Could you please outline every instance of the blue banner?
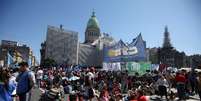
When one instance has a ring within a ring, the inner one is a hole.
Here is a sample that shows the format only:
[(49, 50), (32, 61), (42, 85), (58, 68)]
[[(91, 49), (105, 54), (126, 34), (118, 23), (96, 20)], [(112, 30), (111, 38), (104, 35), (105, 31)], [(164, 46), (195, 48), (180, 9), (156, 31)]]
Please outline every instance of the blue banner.
[(142, 38), (141, 33), (138, 37), (133, 40), (133, 42), (128, 45), (127, 45), (121, 40), (115, 44), (111, 46), (104, 46), (104, 62), (122, 62), (139, 61), (146, 61), (147, 57), (146, 52), (146, 46), (145, 41), (142, 40)]
[(7, 52), (7, 65), (9, 66), (14, 63), (14, 59), (13, 58), (10, 54), (11, 53)]

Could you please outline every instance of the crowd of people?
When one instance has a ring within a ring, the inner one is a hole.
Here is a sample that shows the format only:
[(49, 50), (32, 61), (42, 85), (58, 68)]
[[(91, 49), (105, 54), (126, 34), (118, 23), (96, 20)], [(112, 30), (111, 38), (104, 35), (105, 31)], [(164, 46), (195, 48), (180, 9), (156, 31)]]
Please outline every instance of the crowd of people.
[[(54, 70), (50, 69), (42, 69), (44, 70), (39, 69), (36, 74), (37, 82), (43, 92), (43, 94), (40, 99), (46, 101), (47, 99), (51, 99), (48, 101), (52, 101), (57, 98), (61, 100), (65, 96), (62, 96), (66, 94), (70, 95), (68, 97), (69, 101), (122, 101), (147, 101), (147, 99), (144, 94), (143, 90), (142, 90), (144, 86), (140, 88), (139, 89), (140, 85), (148, 85), (152, 82), (148, 79), (150, 78), (136, 77), (128, 76), (127, 72), (116, 71), (114, 72), (110, 71), (106, 72), (107, 71), (101, 71), (92, 67), (90, 68), (81, 69), (77, 70), (73, 70), (72, 68), (59, 68)], [(127, 95), (127, 91), (129, 91), (129, 95)], [(138, 82), (133, 82), (135, 81), (140, 81)], [(139, 79), (141, 80), (136, 80)], [(53, 96), (56, 95), (58, 96)]]
[[(41, 92), (40, 101), (149, 101), (150, 98), (147, 96), (158, 95), (162, 98), (165, 97), (166, 99), (171, 101), (177, 97), (181, 100), (189, 99), (188, 96), (198, 94), (201, 98), (201, 73), (193, 70), (189, 72), (184, 70), (179, 71), (175, 72), (169, 71), (164, 72), (154, 71), (148, 72), (142, 76), (137, 73), (133, 75), (128, 75), (128, 71), (103, 71), (99, 69), (92, 67), (83, 68), (76, 66), (70, 66), (65, 68), (61, 67), (41, 68), (41, 67), (30, 70), (27, 62), (23, 62), (19, 64), (19, 68), (13, 69), (4, 68), (0, 68), (0, 101), (11, 101), (15, 98), (19, 99), (19, 101), (30, 101), (31, 97), (33, 88), (38, 88)], [(172, 89), (173, 88), (177, 89), (175, 93)]]

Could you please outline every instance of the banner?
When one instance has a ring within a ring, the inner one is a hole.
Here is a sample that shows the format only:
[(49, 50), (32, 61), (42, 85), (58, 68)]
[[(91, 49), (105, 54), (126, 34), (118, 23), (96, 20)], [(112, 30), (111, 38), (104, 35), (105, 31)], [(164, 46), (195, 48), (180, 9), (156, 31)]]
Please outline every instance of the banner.
[(9, 52), (7, 52), (7, 64), (9, 67), (12, 63), (13, 65), (14, 60), (12, 56), (11, 56)]
[(118, 61), (117, 63), (103, 63), (103, 69), (101, 70), (110, 71), (120, 71), (121, 69), (121, 65)]
[(128, 46), (126, 45), (121, 41), (116, 44), (112, 46), (104, 47), (104, 62), (125, 62), (130, 61), (141, 60), (143, 59), (140, 59), (144, 57), (140, 57), (139, 53), (138, 55), (138, 51), (137, 47), (133, 46)]
[(146, 61), (147, 59), (146, 46), (145, 41), (143, 41), (141, 34), (139, 35), (134, 39), (132, 40), (134, 41), (129, 44), (125, 44), (122, 40), (119, 41), (115, 44), (111, 46), (104, 46), (103, 53), (104, 51), (104, 62), (124, 62), (141, 61)]
[(148, 62), (138, 62), (140, 63), (134, 62), (128, 62), (126, 65), (127, 71), (128, 69), (128, 74), (131, 75), (135, 75), (135, 73), (139, 73), (137, 74), (141, 75), (145, 74), (147, 70), (150, 70), (151, 64)]
[(140, 62), (140, 69), (139, 74), (141, 75), (145, 74), (148, 69), (150, 72), (151, 64), (152, 63), (147, 62)]
[(108, 52), (105, 54), (109, 57), (114, 57), (124, 55), (133, 55), (138, 53), (136, 52), (138, 52), (136, 47), (123, 47), (125, 48), (113, 49), (108, 49)]
[(159, 68), (159, 64), (151, 64), (151, 68), (149, 69), (152, 71), (160, 69)]
[(140, 71), (140, 64), (135, 62), (128, 62), (126, 65), (126, 67), (128, 71), (128, 75), (136, 75), (134, 74)]

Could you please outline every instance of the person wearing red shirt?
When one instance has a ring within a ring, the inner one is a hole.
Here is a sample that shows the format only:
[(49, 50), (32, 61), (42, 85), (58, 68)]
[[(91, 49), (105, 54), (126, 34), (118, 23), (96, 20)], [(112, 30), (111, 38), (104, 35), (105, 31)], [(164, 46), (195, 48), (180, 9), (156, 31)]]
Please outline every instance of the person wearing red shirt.
[(107, 90), (105, 89), (102, 91), (101, 91), (99, 99), (99, 101), (109, 101), (109, 94)]
[(184, 73), (177, 73), (176, 77), (175, 78), (176, 82), (179, 83), (184, 83), (185, 85), (186, 79), (185, 75), (182, 74)]
[(137, 101), (148, 101), (142, 90), (138, 89), (137, 92)]
[(185, 71), (181, 71), (181, 73), (178, 72), (176, 75), (175, 79), (177, 84), (177, 91), (179, 99), (184, 99), (185, 97), (185, 84), (186, 82)]

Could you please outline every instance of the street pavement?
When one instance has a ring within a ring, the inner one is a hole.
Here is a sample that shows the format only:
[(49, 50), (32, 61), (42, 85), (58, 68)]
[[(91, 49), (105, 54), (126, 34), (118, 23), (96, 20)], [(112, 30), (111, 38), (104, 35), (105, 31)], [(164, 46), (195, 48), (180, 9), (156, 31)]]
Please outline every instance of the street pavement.
[[(35, 87), (32, 92), (32, 96), (31, 101), (39, 101), (41, 93), (41, 91), (36, 87)], [(153, 95), (152, 96), (148, 96), (146, 97), (150, 100), (148, 101), (167, 101), (164, 96), (161, 100), (160, 97), (161, 96)], [(198, 95), (193, 95), (195, 96), (190, 96), (189, 99), (185, 100), (182, 101), (201, 101), (201, 100), (200, 100)], [(168, 100), (171, 101), (178, 101), (178, 98), (173, 99), (175, 100)], [(66, 99), (63, 101), (68, 101)]]
[(32, 94), (31, 101), (39, 101), (41, 93), (41, 91), (36, 87), (32, 90)]
[[(31, 101), (39, 101), (41, 93), (41, 92), (36, 86), (33, 90), (32, 88)], [(14, 97), (13, 100), (14, 101), (19, 101), (19, 98), (18, 97)]]
[[(164, 96), (161, 100), (160, 96), (154, 95), (150, 96), (148, 96), (149, 101), (167, 101), (165, 97)], [(201, 101), (201, 100), (200, 100), (198, 95), (193, 95), (195, 96), (189, 96), (189, 99), (184, 100), (180, 100), (181, 101)], [(168, 100), (171, 101), (179, 101), (179, 100), (179, 98), (177, 97), (173, 100)]]
[[(161, 100), (160, 96), (156, 95), (151, 95), (153, 96), (148, 96), (148, 99), (151, 101), (167, 101), (165, 97), (165, 95)], [(197, 95), (189, 96), (189, 98), (185, 100), (182, 100), (183, 101), (201, 101), (199, 98), (199, 97), (198, 93)], [(172, 90), (175, 94), (177, 91), (175, 88), (171, 88), (171, 92)], [(171, 101), (178, 101), (179, 99), (177, 96), (174, 100), (168, 100)], [(181, 100), (180, 100), (180, 101), (181, 101)]]

